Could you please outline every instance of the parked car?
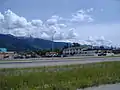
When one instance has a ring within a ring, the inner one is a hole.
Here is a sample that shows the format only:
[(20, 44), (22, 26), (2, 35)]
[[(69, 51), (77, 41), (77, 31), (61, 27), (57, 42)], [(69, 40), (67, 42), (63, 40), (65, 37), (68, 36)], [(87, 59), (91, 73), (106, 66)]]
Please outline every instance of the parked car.
[(106, 56), (106, 53), (99, 53), (98, 56)]

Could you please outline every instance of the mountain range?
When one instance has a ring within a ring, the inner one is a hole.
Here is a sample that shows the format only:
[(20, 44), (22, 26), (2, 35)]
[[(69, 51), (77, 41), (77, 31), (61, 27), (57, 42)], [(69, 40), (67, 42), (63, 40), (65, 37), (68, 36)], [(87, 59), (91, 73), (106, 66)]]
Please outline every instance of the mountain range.
[[(16, 37), (9, 34), (0, 34), (0, 48), (6, 48), (10, 51), (19, 51), (32, 50), (47, 49), (51, 49), (52, 45), (53, 42), (49, 40), (46, 40), (37, 38), (27, 37), (28, 38), (24, 37)], [(54, 48), (63, 48), (66, 44), (67, 43), (61, 42), (54, 42)]]
[[(40, 38), (26, 37), (16, 37), (12, 35), (8, 34), (0, 34), (0, 48), (7, 48), (9, 52), (10, 51), (21, 51), (34, 50), (49, 49), (53, 48), (52, 47), (52, 44), (53, 42), (49, 40), (39, 39)], [(61, 49), (64, 47), (66, 47), (66, 45), (71, 45), (70, 43), (60, 42), (54, 42), (54, 49), (58, 48)], [(110, 49), (113, 47), (101, 46), (94, 46), (94, 49)], [(90, 47), (91, 49), (91, 46), (87, 45), (81, 45), (77, 43), (73, 43), (75, 47), (76, 46), (85, 47)]]

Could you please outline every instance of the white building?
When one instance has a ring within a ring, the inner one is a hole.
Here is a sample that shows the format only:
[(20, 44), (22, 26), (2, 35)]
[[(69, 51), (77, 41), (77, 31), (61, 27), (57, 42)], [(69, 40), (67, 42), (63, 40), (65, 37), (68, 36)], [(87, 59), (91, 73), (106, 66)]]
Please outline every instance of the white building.
[(63, 55), (72, 56), (72, 55), (77, 56), (113, 56), (114, 54), (113, 55), (112, 50), (107, 49), (101, 50), (103, 49), (91, 49), (87, 48), (75, 47), (69, 47), (71, 48), (67, 48), (63, 50)]
[(7, 58), (8, 59), (13, 59), (14, 55), (14, 52), (0, 52), (0, 60), (3, 59)]
[(95, 56), (96, 54), (96, 50), (88, 50), (88, 48), (75, 47), (71, 47), (63, 50), (63, 54), (69, 56), (73, 55), (76, 56)]

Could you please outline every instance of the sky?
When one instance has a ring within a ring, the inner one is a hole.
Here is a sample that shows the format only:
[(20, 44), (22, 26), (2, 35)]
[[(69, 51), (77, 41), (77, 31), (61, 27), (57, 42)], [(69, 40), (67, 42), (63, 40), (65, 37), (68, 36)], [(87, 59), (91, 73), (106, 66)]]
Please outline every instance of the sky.
[(54, 34), (54, 39), (57, 41), (63, 41), (78, 42), (82, 44), (98, 44), (98, 45), (102, 44), (109, 45), (113, 44), (116, 45), (120, 45), (120, 40), (119, 42), (120, 34), (119, 36), (120, 30), (120, 0), (0, 0), (0, 33), (5, 34), (11, 34), (15, 36), (27, 36), (25, 37), (33, 36), (31, 37), (46, 39), (51, 40), (51, 38)]

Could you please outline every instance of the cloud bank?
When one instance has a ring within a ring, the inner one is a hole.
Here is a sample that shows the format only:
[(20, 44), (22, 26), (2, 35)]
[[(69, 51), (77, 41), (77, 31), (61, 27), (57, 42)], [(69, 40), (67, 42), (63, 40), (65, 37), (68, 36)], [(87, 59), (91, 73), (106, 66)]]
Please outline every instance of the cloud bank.
[(76, 38), (77, 34), (73, 31), (75, 31), (75, 28), (73, 27), (71, 27), (67, 24), (70, 23), (76, 23), (74, 22), (79, 23), (84, 22), (89, 23), (87, 22), (92, 22), (93, 20), (91, 16), (87, 14), (89, 12), (93, 10), (91, 9), (87, 9), (89, 10), (84, 11), (86, 10), (80, 10), (75, 13), (74, 12), (71, 16), (71, 18), (65, 18), (55, 15), (54, 15), (50, 18), (44, 22), (43, 21), (39, 19), (37, 20), (33, 20), (29, 21), (25, 18), (14, 13), (10, 10), (5, 11), (2, 15), (2, 13), (0, 13), (0, 33), (3, 34), (11, 34), (15, 36), (22, 36), (27, 37), (31, 36), (35, 38), (39, 38), (51, 40), (51, 36), (56, 32), (54, 36), (54, 39), (57, 40), (72, 39)]
[[(77, 38), (78, 34), (74, 31), (76, 31), (75, 26), (76, 24), (78, 25), (82, 23), (90, 23), (94, 21), (94, 20), (90, 14), (88, 14), (94, 10), (93, 8), (89, 8), (91, 9), (83, 10), (84, 9), (79, 10), (76, 12), (72, 14), (70, 18), (65, 18), (55, 15), (52, 16), (47, 20), (43, 22), (43, 21), (39, 19), (37, 20), (32, 20), (30, 21), (25, 18), (26, 17), (19, 16), (11, 11), (12, 10), (8, 10), (3, 13), (0, 13), (0, 33), (3, 34), (10, 34), (19, 37), (28, 37), (32, 36), (34, 38), (39, 38), (44, 39), (51, 40), (53, 35), (54, 35), (54, 39), (55, 41), (59, 41), (72, 42), (77, 42), (81, 44), (99, 45), (111, 45), (111, 41), (107, 41), (103, 36), (99, 37), (93, 37), (91, 36), (87, 39), (89, 40), (80, 40)], [(72, 27), (73, 25), (74, 27)]]
[[(108, 47), (113, 46), (112, 41), (110, 40), (106, 40), (104, 36), (95, 37), (89, 36), (87, 40), (80, 40), (76, 39), (72, 40), (74, 39), (64, 40), (64, 41), (69, 43), (70, 42), (74, 43), (78, 43), (82, 45), (86, 45), (85, 44), (87, 45), (98, 46), (110, 46)], [(63, 42), (63, 40), (60, 41)]]
[(88, 39), (89, 40), (85, 40), (89, 43), (87, 44), (98, 46), (102, 46), (100, 45), (107, 46), (111, 46), (112, 45), (112, 41), (110, 40), (106, 40), (104, 36), (96, 37), (89, 36)]

